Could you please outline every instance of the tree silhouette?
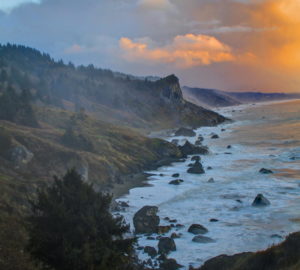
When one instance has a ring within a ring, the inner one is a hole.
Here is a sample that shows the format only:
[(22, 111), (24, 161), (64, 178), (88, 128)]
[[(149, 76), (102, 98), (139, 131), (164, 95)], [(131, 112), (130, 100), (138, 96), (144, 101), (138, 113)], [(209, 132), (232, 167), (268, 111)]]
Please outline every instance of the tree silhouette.
[(70, 170), (62, 179), (55, 177), (53, 185), (38, 193), (37, 200), (32, 202), (32, 214), (30, 218), (28, 227), (30, 239), (28, 248), (33, 257), (42, 262), (51, 269), (62, 270), (103, 270), (126, 269), (126, 266), (130, 263), (133, 250), (134, 239), (124, 239), (123, 235), (128, 232), (129, 228), (124, 222), (123, 217), (113, 217), (109, 211), (111, 196), (95, 192), (92, 186), (84, 182), (79, 174), (74, 170)]

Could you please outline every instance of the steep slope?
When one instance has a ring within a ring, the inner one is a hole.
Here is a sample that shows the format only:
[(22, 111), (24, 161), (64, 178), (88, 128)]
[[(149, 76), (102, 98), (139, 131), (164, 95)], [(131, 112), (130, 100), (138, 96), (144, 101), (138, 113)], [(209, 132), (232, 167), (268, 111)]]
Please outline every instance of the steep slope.
[(62, 61), (56, 62), (48, 55), (42, 54), (36, 50), (20, 46), (9, 45), (0, 47), (0, 70), (1, 74), (0, 83), (6, 87), (11, 83), (17, 90), (29, 89), (37, 105), (41, 103), (72, 111), (82, 108), (99, 119), (120, 125), (149, 130), (174, 127), (180, 125), (198, 126), (215, 124), (224, 121), (223, 117), (215, 113), (196, 106), (184, 100), (178, 78), (173, 75), (158, 80), (140, 79), (130, 75), (126, 76), (106, 70), (96, 68), (92, 65), (76, 67), (71, 64), (65, 65)]
[(88, 180), (103, 190), (111, 190), (115, 186), (133, 181), (131, 175), (153, 167), (160, 160), (173, 160), (183, 156), (176, 146), (158, 139), (150, 139), (142, 135), (149, 130), (182, 126), (216, 125), (226, 119), (216, 113), (199, 107), (184, 100), (178, 78), (172, 75), (162, 79), (152, 78), (139, 78), (89, 66), (76, 68), (71, 64), (65, 65), (62, 61), (56, 62), (48, 55), (27, 47), (11, 45), (0, 46), (0, 181), (1, 191), (0, 208), (9, 209), (14, 205), (22, 208), (26, 200), (27, 193), (31, 194), (37, 187), (50, 182), (54, 174), (63, 175), (67, 169), (74, 167)]
[(300, 269), (300, 232), (291, 234), (282, 244), (270, 248), (264, 251), (253, 253), (249, 252), (247, 253), (243, 253), (231, 256), (222, 255), (212, 259), (206, 262), (199, 270), (265, 270), (296, 270)]

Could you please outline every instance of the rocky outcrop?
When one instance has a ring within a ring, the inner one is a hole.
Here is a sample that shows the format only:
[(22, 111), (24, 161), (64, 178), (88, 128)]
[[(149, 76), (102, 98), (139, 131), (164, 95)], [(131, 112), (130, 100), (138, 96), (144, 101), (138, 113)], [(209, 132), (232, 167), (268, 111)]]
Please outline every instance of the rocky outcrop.
[(157, 216), (158, 208), (159, 207), (153, 206), (145, 206), (139, 210), (134, 216), (133, 219), (133, 223), (135, 228), (135, 232), (138, 234), (155, 233), (159, 232), (158, 231), (158, 227), (160, 220), (159, 216)]
[(300, 232), (290, 234), (284, 242), (276, 246), (273, 246), (265, 251), (261, 251), (254, 253), (249, 252), (237, 254), (232, 256), (223, 255), (213, 258), (209, 260), (201, 267), (197, 270), (265, 270), (294, 270), (299, 269), (300, 261)]
[(9, 150), (9, 159), (13, 162), (16, 167), (20, 167), (26, 165), (31, 161), (34, 156), (34, 154), (28, 150), (25, 146), (15, 146)]
[(204, 146), (196, 146), (192, 144), (188, 141), (182, 146), (179, 146), (179, 148), (183, 155), (187, 156), (188, 155), (196, 155), (200, 154), (204, 155), (209, 153), (208, 148)]
[(183, 267), (182, 265), (178, 264), (176, 260), (175, 259), (171, 259), (167, 258), (168, 259), (163, 260), (160, 265), (160, 269), (163, 270), (177, 270)]
[(270, 201), (266, 198), (262, 195), (264, 194), (258, 194), (254, 200), (252, 204), (252, 206), (257, 207), (261, 207), (270, 205)]
[(164, 234), (168, 233), (171, 229), (171, 226), (167, 225), (169, 226), (158, 226), (158, 234)]
[(208, 181), (208, 183), (214, 183), (215, 182), (214, 178), (210, 178)]
[(199, 156), (193, 156), (191, 159), (191, 161), (201, 161), (201, 157)]
[(151, 258), (152, 258), (156, 257), (158, 253), (157, 254), (157, 250), (153, 247), (149, 246), (146, 246), (144, 249), (144, 253), (148, 254)]
[(202, 165), (199, 161), (196, 161), (195, 164), (191, 165), (193, 166), (191, 167), (187, 170), (188, 173), (193, 174), (203, 174), (205, 173), (204, 169)]
[(272, 170), (264, 168), (262, 168), (262, 170), (261, 168), (259, 172), (262, 174), (271, 174), (274, 172)]
[(211, 137), (211, 139), (219, 139), (219, 135), (215, 134), (214, 133)]
[(179, 185), (185, 181), (181, 179), (175, 179), (177, 180), (173, 180), (168, 183), (171, 185)]
[(188, 232), (196, 235), (202, 234), (204, 234), (208, 233), (208, 229), (203, 226), (199, 224), (193, 224), (189, 227)]
[(205, 244), (206, 243), (213, 243), (216, 241), (212, 239), (212, 238), (200, 235), (195, 236), (192, 240), (193, 242)]
[(193, 131), (193, 129), (186, 128), (182, 127), (183, 128), (179, 128), (175, 133), (175, 136), (179, 136), (192, 137), (196, 136), (196, 132)]
[(172, 238), (166, 237), (161, 237), (158, 244), (158, 252), (161, 254), (168, 254), (172, 251), (176, 251), (176, 246), (175, 242)]

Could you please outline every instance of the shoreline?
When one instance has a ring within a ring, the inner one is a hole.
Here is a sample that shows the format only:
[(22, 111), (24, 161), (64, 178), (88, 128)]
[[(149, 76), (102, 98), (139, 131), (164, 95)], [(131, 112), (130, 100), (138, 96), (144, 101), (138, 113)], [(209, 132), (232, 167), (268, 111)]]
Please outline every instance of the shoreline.
[[(182, 175), (183, 179), (184, 179), (186, 184), (179, 188), (176, 188), (168, 185), (168, 181), (171, 179), (170, 174), (180, 172), (180, 176), (183, 168), (185, 173), (186, 171), (187, 165), (189, 161), (189, 159), (187, 159), (185, 163), (181, 165), (182, 164), (174, 164), (174, 166), (169, 167), (161, 168), (157, 171), (149, 171), (155, 175), (153, 177), (149, 177), (149, 179), (146, 177), (150, 175), (143, 176), (143, 185), (139, 185), (137, 186), (131, 185), (127, 191), (129, 191), (137, 187), (143, 186), (150, 187), (150, 192), (145, 190), (149, 188), (143, 189), (141, 191), (137, 190), (133, 191), (133, 193), (128, 197), (123, 195), (125, 195), (129, 193), (127, 192), (123, 192), (122, 197), (118, 197), (123, 201), (128, 202), (131, 208), (127, 214), (125, 213), (125, 217), (127, 215), (127, 222), (131, 222), (130, 217), (132, 216), (132, 212), (134, 212), (138, 210), (138, 206), (140, 208), (144, 205), (152, 205), (151, 203), (152, 201), (154, 206), (155, 205), (159, 206), (160, 210), (161, 212), (159, 216), (160, 216), (162, 221), (166, 215), (171, 218), (175, 218), (178, 219), (179, 223), (185, 224), (183, 220), (187, 217), (186, 216), (185, 213), (181, 219), (178, 215), (176, 216), (172, 215), (173, 211), (169, 212), (168, 212), (170, 208), (170, 206), (165, 207), (167, 206), (166, 202), (168, 202), (172, 198), (172, 194), (164, 193), (162, 193), (167, 195), (167, 198), (162, 199), (158, 199), (158, 201), (155, 193), (158, 192), (164, 192), (164, 190), (170, 190), (170, 192), (176, 191), (177, 189), (178, 193), (179, 194), (174, 193), (175, 196), (176, 194), (176, 201), (177, 199), (181, 199), (184, 197), (180, 197), (181, 193), (183, 195), (188, 195), (185, 192), (187, 185), (190, 185), (191, 181), (188, 176), (185, 180), (186, 176), (184, 172)], [(202, 127), (196, 130), (198, 135), (198, 132), (202, 134), (207, 140), (204, 141), (204, 144), (208, 143), (209, 147), (211, 151), (212, 155), (209, 154), (207, 157), (203, 157), (204, 164), (205, 166), (209, 166), (213, 163), (210, 162), (215, 162), (215, 158), (219, 158), (219, 159), (227, 156), (230, 161), (231, 157), (234, 157), (236, 153), (232, 153), (234, 154), (234, 156), (232, 155), (224, 156), (224, 151), (227, 151), (223, 147), (224, 142), (223, 139), (225, 140), (225, 143), (227, 143), (227, 139), (232, 136), (231, 133), (232, 126), (226, 128), (227, 124), (226, 122), (219, 125), (212, 127)], [(219, 187), (223, 186), (224, 184), (224, 187), (228, 186), (226, 181), (223, 181), (222, 176), (218, 170), (217, 165), (216, 166), (216, 167), (213, 165), (213, 171), (207, 171), (208, 174), (206, 174), (201, 178), (199, 179), (201, 184), (200, 188), (202, 189), (202, 187), (210, 189), (210, 187), (218, 189), (220, 189)], [(189, 218), (186, 222), (187, 222), (186, 227), (190, 224), (195, 221), (200, 223), (207, 227), (212, 234), (211, 235), (212, 237), (217, 239), (219, 243), (220, 237), (220, 235), (218, 236), (214, 234), (219, 232), (215, 230), (217, 224), (210, 224), (205, 221), (209, 221), (208, 217), (211, 218), (215, 218), (214, 213), (210, 211), (214, 209), (212, 209), (204, 215), (206, 218), (202, 215), (194, 220), (193, 220)], [(253, 200), (259, 190), (261, 184), (263, 188), (264, 183), (262, 180), (261, 182), (257, 182), (258, 186), (255, 189), (253, 193), (252, 193), (248, 191), (244, 191), (243, 193), (241, 189), (238, 189), (242, 196), (246, 195), (250, 193), (250, 197), (247, 197), (247, 199), (242, 199), (246, 204), (250, 203), (251, 205), (251, 200)], [(265, 248), (265, 244), (267, 239), (263, 238), (263, 243), (257, 245), (253, 245), (253, 243), (249, 244), (249, 251), (253, 251), (254, 252), (258, 250), (264, 250)], [(220, 136), (221, 132), (220, 134), (222, 128), (226, 129), (229, 133), (225, 132), (224, 136), (221, 135), (219, 140), (217, 141), (210, 140), (211, 134), (211, 132), (216, 131)], [(207, 257), (207, 255), (203, 253), (203, 254), (200, 252), (198, 253), (203, 255), (201, 255), (204, 260), (201, 264), (197, 262), (193, 266), (199, 267), (199, 265), (201, 265), (207, 260), (210, 258), (214, 258), (218, 254), (222, 254), (219, 249), (217, 249), (213, 252), (214, 255), (216, 251), (218, 253), (215, 255), (210, 256), (212, 257)], [(231, 229), (231, 223), (226, 219), (224, 219), (221, 223), (221, 220), (225, 217), (220, 217), (220, 225), (223, 223), (222, 227), (222, 231), (223, 229), (227, 230), (227, 234)], [(180, 264), (180, 258), (184, 255), (180, 252), (184, 252), (184, 247), (186, 246), (180, 246), (177, 252), (175, 254), (174, 252), (175, 260), (176, 258)], [(220, 183), (217, 185), (209, 184), (205, 184), (205, 183), (210, 176), (215, 177), (216, 182)], [(239, 249), (239, 244), (236, 249), (233, 250), (233, 253), (229, 252), (228, 255), (235, 254), (241, 252), (243, 252), (243, 247)], [(151, 242), (147, 242), (147, 240), (146, 239), (142, 239), (142, 244), (139, 245), (145, 246), (143, 245), (148, 245), (152, 246)], [(195, 137), (191, 137), (191, 141), (190, 139), (185, 137), (181, 137), (180, 140), (183, 141), (186, 139), (193, 143), (194, 142), (193, 140), (197, 138)], [(181, 240), (176, 240), (182, 243), (179, 245), (183, 245), (183, 241), (187, 241), (187, 239), (189, 239), (187, 235), (184, 235), (184, 238)], [(224, 108), (221, 109), (223, 109), (229, 113), (231, 113), (232, 109), (236, 109), (236, 105), (234, 108), (232, 107), (228, 109), (228, 107)], [(251, 104), (246, 104), (248, 105), (242, 109), (253, 108), (255, 112), (255, 108), (256, 107)], [(226, 191), (221, 191), (221, 193), (214, 193), (218, 190), (215, 190), (213, 194), (214, 194), (215, 197), (217, 194), (217, 198), (221, 198), (220, 196), (223, 192), (227, 192)], [(273, 195), (271, 195), (272, 191), (270, 194), (267, 191), (267, 197), (269, 197), (273, 203), (273, 200), (275, 203), (274, 196), (273, 199), (272, 198)], [(188, 267), (187, 261), (191, 259), (188, 259), (186, 256), (184, 265)], [(274, 183), (270, 183), (270, 187), (274, 186), (274, 184), (276, 188), (280, 187)], [(285, 100), (286, 101), (276, 102), (277, 103), (288, 103), (292, 101), (292, 100), (287, 101)], [(270, 101), (266, 104), (256, 104), (256, 106), (266, 105), (270, 105)], [(247, 213), (247, 211), (251, 211), (250, 209), (254, 210), (256, 209), (250, 208), (246, 208), (245, 216)], [(258, 168), (254, 168), (254, 172), (251, 168), (252, 173), (258, 172)], [(239, 115), (238, 109), (237, 109), (235, 114), (231, 115), (235, 116)], [(200, 197), (200, 189), (195, 191)], [(168, 137), (170, 138), (164, 138), (164, 139), (169, 141), (174, 138)], [(270, 235), (272, 230), (270, 232), (268, 231), (266, 235), (263, 236), (269, 237), (271, 237), (267, 234), (270, 233)], [(221, 149), (219, 146), (215, 147), (215, 143), (216, 143), (222, 146)], [(187, 245), (191, 245), (191, 242), (185, 242), (184, 245), (189, 244)], [(231, 186), (229, 185), (229, 187), (228, 191), (231, 192)], [(235, 148), (235, 143), (233, 143), (233, 149), (235, 149)], [(262, 166), (263, 163), (259, 163), (258, 166)], [(164, 176), (160, 176), (160, 172), (164, 174)], [(175, 202), (173, 199), (169, 202), (173, 203)], [(231, 215), (232, 212), (225, 212), (230, 215)], [(287, 233), (282, 233), (283, 236), (287, 235)], [(282, 187), (285, 192), (286, 188), (287, 187)], [(238, 121), (232, 121), (238, 124), (239, 125)], [(291, 227), (287, 227), (287, 230), (291, 229)], [(272, 238), (268, 238), (269, 240), (267, 241), (274, 241), (270, 239)], [(234, 185), (236, 185), (235, 181), (232, 182)], [(152, 194), (154, 195), (146, 195), (147, 193)], [(239, 150), (239, 147), (237, 147), (236, 150), (240, 151)], [(265, 177), (261, 176), (257, 178), (263, 178)], [(272, 205), (270, 209), (274, 207), (272, 203)], [(215, 152), (216, 149), (218, 149), (218, 152)], [(236, 118), (232, 116), (233, 120)], [(251, 157), (251, 152), (250, 155), (250, 160), (253, 155)], [(164, 205), (161, 209), (160, 206)], [(276, 176), (274, 173), (274, 177), (276, 178)], [(265, 188), (263, 192), (266, 192)], [(178, 203), (177, 207), (180, 207)], [(174, 208), (174, 209), (176, 213), (176, 208)], [(272, 214), (272, 212), (274, 210), (270, 210)], [(231, 182), (228, 182), (228, 184), (232, 183)], [(154, 188), (156, 191), (153, 192)], [(217, 164), (218, 163), (214, 163), (212, 164)], [(224, 198), (227, 199), (231, 199), (229, 198)], [(232, 223), (233, 224), (232, 226), (236, 226)], [(243, 230), (243, 227), (240, 228)], [(235, 125), (234, 123), (234, 127), (235, 129)], [(134, 180), (132, 183), (134, 184)], [(198, 185), (196, 181), (195, 184), (197, 184)], [(280, 242), (284, 240), (282, 238), (282, 240)], [(222, 241), (220, 244), (222, 245)], [(271, 103), (274, 104), (274, 102)], [(247, 236), (250, 237), (250, 235)], [(207, 128), (209, 129), (204, 129)], [(220, 178), (221, 175), (221, 180)], [(285, 185), (287, 184), (282, 184)], [(163, 189), (160, 188), (162, 187)], [(142, 196), (144, 197), (139, 197)], [(240, 197), (243, 198), (245, 197)], [(161, 224), (164, 225), (166, 224)], [(191, 261), (193, 260), (192, 258)]]
[[(169, 166), (173, 163), (182, 161), (187, 159), (186, 157), (182, 156), (177, 158), (163, 158), (156, 161), (148, 165), (140, 171), (135, 173), (119, 176), (123, 183), (121, 184), (114, 184), (113, 188), (109, 191), (113, 196), (113, 200), (116, 200), (129, 194), (131, 189), (140, 187), (144, 187), (151, 186), (147, 181), (149, 181), (148, 177), (152, 175), (146, 172), (149, 171), (154, 171), (164, 166)], [(177, 128), (151, 132), (148, 135), (149, 138), (156, 138), (161, 139), (170, 143), (167, 139), (176, 130), (180, 128), (180, 126)], [(229, 118), (224, 116), (225, 120), (222, 122), (215, 125), (209, 126), (201, 126), (192, 130), (197, 130), (201, 128), (210, 127), (217, 127), (221, 125), (228, 124), (233, 122), (233, 120)], [(196, 137), (190, 137), (194, 139)]]

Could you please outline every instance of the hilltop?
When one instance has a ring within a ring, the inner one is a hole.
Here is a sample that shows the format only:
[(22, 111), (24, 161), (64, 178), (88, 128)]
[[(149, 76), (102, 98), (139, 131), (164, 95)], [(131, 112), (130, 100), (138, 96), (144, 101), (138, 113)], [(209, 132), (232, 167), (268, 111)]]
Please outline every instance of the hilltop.
[(117, 185), (132, 180), (129, 176), (149, 168), (162, 159), (176, 159), (182, 156), (177, 147), (165, 141), (144, 137), (147, 131), (186, 126), (214, 125), (226, 120), (221, 115), (195, 105), (184, 100), (178, 78), (173, 75), (160, 79), (140, 78), (90, 66), (75, 67), (72, 63), (65, 64), (61, 61), (55, 61), (49, 55), (27, 47), (8, 44), (0, 47), (0, 162), (1, 206), (5, 209), (12, 205), (23, 205), (27, 194), (31, 194), (35, 189), (51, 180), (54, 174), (63, 175), (67, 169), (74, 167), (89, 181), (101, 190), (110, 190)]

